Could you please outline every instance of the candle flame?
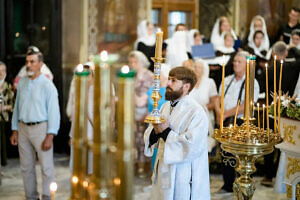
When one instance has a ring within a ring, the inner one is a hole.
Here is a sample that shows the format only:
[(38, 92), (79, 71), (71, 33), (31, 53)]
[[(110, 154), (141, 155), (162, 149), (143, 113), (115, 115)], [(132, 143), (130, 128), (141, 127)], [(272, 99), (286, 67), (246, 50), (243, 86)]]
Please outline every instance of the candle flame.
[(54, 182), (53, 181), (50, 185), (50, 191), (55, 192), (57, 191), (57, 184)]
[(283, 64), (283, 60), (281, 59), (280, 63)]
[(72, 182), (75, 184), (79, 183), (77, 182), (79, 181), (77, 176), (73, 176), (72, 178)]
[(161, 28), (159, 28), (158, 27), (157, 32), (162, 32)]
[(258, 108), (260, 105), (258, 102), (257, 104)]
[(268, 63), (267, 64), (266, 62), (265, 67), (268, 68)]
[(100, 57), (103, 62), (106, 62), (108, 59), (108, 52), (104, 50), (100, 53)]
[(223, 63), (225, 66), (225, 56), (223, 54)]
[(79, 72), (83, 72), (84, 68), (85, 67), (81, 64), (78, 64), (76, 68), (77, 71)]
[(122, 183), (121, 182), (120, 178), (114, 178), (113, 181), (116, 186), (118, 186)]
[(82, 186), (83, 184), (83, 187), (87, 188), (89, 184), (88, 181), (84, 180), (86, 181), (83, 181)]
[(263, 104), (263, 108), (265, 108), (265, 104)]
[(275, 61), (277, 57), (276, 58), (276, 54), (274, 57)]
[(249, 59), (247, 59), (247, 64), (249, 64)]
[(128, 65), (124, 65), (121, 69), (121, 72), (125, 74), (129, 73), (130, 69)]

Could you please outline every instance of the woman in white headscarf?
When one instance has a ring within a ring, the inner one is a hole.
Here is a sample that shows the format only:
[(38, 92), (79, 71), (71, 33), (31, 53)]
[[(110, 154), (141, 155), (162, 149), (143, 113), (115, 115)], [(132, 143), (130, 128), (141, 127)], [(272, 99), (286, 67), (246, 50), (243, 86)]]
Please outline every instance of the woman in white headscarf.
[(139, 41), (140, 42), (143, 43), (148, 46), (154, 46), (155, 44), (155, 39), (154, 28), (153, 24), (145, 20), (141, 21), (137, 28), (137, 39), (134, 46), (134, 49), (137, 50)]
[(234, 44), (234, 35), (233, 37), (232, 33), (228, 32), (223, 32), (222, 34), (223, 44), (219, 46), (218, 46), (215, 48), (216, 52), (216, 56), (231, 55), (235, 53)]
[(211, 137), (213, 133), (215, 121), (214, 116), (214, 111), (213, 113), (215, 102), (215, 98), (218, 96), (217, 89), (216, 85), (213, 79), (209, 78), (209, 66), (204, 60), (200, 59), (195, 62), (195, 63), (194, 67), (193, 67), (198, 80), (195, 86), (189, 95), (197, 102), (203, 107), (206, 112), (207, 116), (209, 120), (208, 137), (207, 141), (208, 147), (208, 152), (211, 152), (216, 143), (214, 139)]
[(150, 63), (149, 68), (151, 70), (153, 70), (154, 66), (154, 64), (152, 60), (151, 61), (151, 57), (153, 57), (155, 53), (155, 41), (156, 37), (154, 33), (154, 27), (152, 23), (148, 22), (145, 20), (143, 20), (138, 26), (137, 30), (138, 36), (138, 37), (134, 45), (134, 49), (139, 51), (143, 53), (147, 58)]
[(222, 33), (225, 32), (230, 32), (233, 36), (235, 41), (236, 40), (238, 39), (235, 33), (231, 27), (230, 23), (227, 17), (223, 16), (219, 18), (218, 18), (213, 28), (210, 41), (214, 46), (215, 50), (218, 46), (222, 46), (224, 43), (224, 38), (222, 37)]
[(269, 38), (267, 33), (267, 29), (265, 21), (263, 17), (259, 15), (256, 15), (252, 20), (250, 26), (250, 32), (248, 36), (248, 45), (253, 48), (255, 46), (254, 43), (254, 33), (258, 30), (262, 31), (264, 35), (264, 37), (261, 45), (259, 48), (260, 52), (261, 50), (265, 50), (268, 51), (270, 46), (269, 42)]
[(170, 67), (171, 70), (173, 67), (180, 66), (182, 65), (184, 61), (189, 59), (188, 55), (189, 47), (188, 35), (187, 35), (186, 31), (176, 31), (168, 42), (166, 58), (166, 62)]

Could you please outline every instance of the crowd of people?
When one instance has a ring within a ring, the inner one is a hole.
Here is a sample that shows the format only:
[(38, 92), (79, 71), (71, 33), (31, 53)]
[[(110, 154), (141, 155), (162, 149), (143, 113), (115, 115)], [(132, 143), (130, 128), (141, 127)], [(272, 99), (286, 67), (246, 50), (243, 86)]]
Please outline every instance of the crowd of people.
[[(136, 173), (140, 176), (144, 176), (151, 157), (153, 161), (152, 191), (153, 199), (210, 199), (208, 153), (213, 152), (217, 143), (212, 137), (213, 129), (219, 126), (220, 120), (221, 66), (193, 56), (192, 47), (202, 45), (209, 42), (213, 45), (216, 56), (228, 56), (226, 67), (224, 107), (224, 123), (228, 125), (232, 123), (238, 104), (237, 124), (241, 124), (244, 110), (245, 88), (246, 59), (250, 54), (256, 56), (256, 65), (254, 89), (254, 102), (265, 102), (265, 65), (268, 64), (271, 75), (274, 68), (274, 58), (277, 57), (278, 66), (281, 59), (285, 62), (282, 74), (282, 92), (291, 95), (295, 94), (300, 95), (299, 65), (300, 51), (300, 26), (298, 22), (300, 11), (296, 8), (292, 8), (289, 13), (289, 21), (280, 28), (278, 34), (278, 41), (271, 44), (269, 40), (266, 23), (263, 17), (258, 15), (252, 19), (248, 35), (244, 40), (239, 38), (232, 28), (227, 17), (223, 16), (217, 19), (212, 31), (210, 40), (206, 40), (197, 29), (187, 30), (186, 24), (178, 24), (172, 36), (163, 42), (163, 56), (167, 61), (161, 65), (161, 88), (160, 93), (162, 97), (159, 103), (161, 111), (167, 122), (160, 124), (145, 124), (144, 119), (154, 106), (151, 97), (153, 89), (153, 72), (154, 64), (151, 59), (155, 52), (155, 41), (154, 26), (150, 22), (142, 21), (137, 28), (138, 37), (134, 45), (134, 50), (128, 54), (128, 66), (137, 72), (134, 85), (135, 114)], [(0, 128), (2, 133), (10, 120), (8, 115), (12, 114), (11, 124), (12, 132), (10, 139), (12, 145), (18, 145), (26, 199), (39, 199), (35, 171), (36, 154), (40, 161), (43, 179), (43, 199), (50, 199), (49, 183), (54, 179), (53, 150), (53, 137), (58, 133), (60, 119), (57, 90), (52, 82), (53, 76), (43, 61), (43, 55), (38, 48), (31, 46), (27, 52), (25, 65), (14, 80), (13, 86), (5, 81), (6, 73), (6, 65), (0, 61)], [(234, 168), (224, 165), (222, 169), (224, 184), (216, 194), (232, 193), (232, 185), (235, 178)], [(274, 153), (265, 157), (265, 177), (261, 184), (272, 186), (272, 179), (276, 173), (274, 162)], [(71, 84), (67, 112), (68, 117), (72, 123), (74, 116), (74, 84)], [(93, 96), (93, 73), (91, 73), (89, 80), (89, 90), (88, 113), (92, 121)], [(5, 133), (1, 135), (1, 164), (6, 165), (5, 144)], [(269, 75), (269, 90), (274, 90), (273, 77)], [(92, 72), (94, 65), (87, 63), (84, 67)], [(89, 138), (93, 138), (93, 130), (89, 127)], [(92, 166), (91, 153), (88, 166)], [(72, 139), (72, 131), (73, 123), (70, 133)], [(94, 169), (89, 168), (89, 174)]]
[[(146, 129), (144, 138), (145, 142), (145, 155), (154, 157), (157, 152), (152, 178), (153, 184), (153, 196), (162, 196), (166, 199), (171, 199), (172, 195), (186, 195), (184, 189), (181, 193), (174, 188), (174, 184), (181, 185), (184, 180), (182, 176), (178, 177), (171, 172), (175, 169), (182, 171), (194, 180), (193, 174), (189, 174), (178, 166), (180, 163), (185, 166), (194, 166), (193, 162), (200, 158), (204, 161), (206, 155), (200, 154), (192, 159), (187, 159), (195, 144), (199, 151), (212, 152), (216, 145), (215, 140), (211, 137), (213, 129), (219, 126), (221, 109), (220, 110), (221, 79), (222, 69), (219, 63), (212, 63), (205, 59), (193, 57), (192, 46), (201, 45), (208, 42), (213, 45), (216, 56), (228, 56), (225, 68), (226, 75), (225, 79), (224, 120), (225, 125), (232, 125), (238, 103), (240, 104), (237, 117), (237, 124), (241, 125), (244, 110), (245, 90), (245, 73), (247, 56), (256, 55), (256, 63), (254, 89), (254, 103), (265, 104), (266, 81), (269, 85), (269, 96), (274, 87), (273, 77), (269, 75), (269, 80), (265, 79), (266, 63), (270, 74), (274, 74), (274, 59), (280, 66), (280, 60), (284, 61), (282, 86), (282, 94), (299, 95), (300, 49), (300, 26), (298, 22), (300, 10), (296, 8), (292, 8), (289, 13), (289, 21), (279, 28), (276, 40), (272, 44), (269, 39), (267, 28), (264, 18), (258, 15), (253, 18), (250, 25), (249, 33), (245, 39), (239, 38), (232, 28), (227, 17), (218, 18), (213, 28), (210, 41), (204, 39), (201, 35), (199, 30), (187, 30), (186, 24), (178, 24), (172, 36), (164, 41), (163, 48), (166, 61), (162, 66), (162, 75), (169, 74), (167, 84), (161, 86), (167, 90), (161, 96), (170, 102), (163, 105), (161, 111), (168, 120), (167, 124), (150, 126)], [(206, 138), (206, 149), (203, 150), (202, 141), (193, 141), (194, 133), (188, 129), (193, 126), (191, 121), (186, 122), (183, 114), (178, 111), (177, 117), (172, 114), (181, 103), (186, 104), (187, 99), (197, 102), (189, 104), (197, 105), (204, 111), (199, 117), (207, 121), (207, 127), (198, 129), (205, 132)], [(260, 183), (266, 186), (273, 186), (273, 178), (276, 174), (277, 166), (275, 156), (279, 153), (274, 153), (265, 156), (264, 169), (265, 176)], [(150, 60), (154, 55), (155, 45), (142, 44), (147, 37), (154, 41), (153, 24), (144, 21), (147, 36), (137, 40), (137, 51), (143, 52)], [(233, 192), (233, 183), (235, 179), (235, 173), (233, 168), (223, 164), (222, 169), (224, 184), (215, 194), (229, 194)], [(178, 65), (193, 71), (197, 79), (196, 83), (190, 83), (184, 76), (185, 72), (179, 70)], [(174, 86), (176, 81), (182, 81), (181, 89)], [(185, 92), (183, 87), (188, 82), (191, 90)], [(167, 190), (162, 189), (167, 181), (170, 185)], [(169, 154), (172, 150), (178, 157), (174, 158)], [(279, 68), (277, 68), (277, 86), (279, 81)], [(168, 96), (173, 93), (179, 95), (171, 98)], [(185, 123), (184, 130), (180, 127), (180, 123)], [(148, 46), (147, 51), (139, 46)], [(206, 170), (206, 163), (202, 166), (202, 170)], [(202, 198), (207, 199), (205, 191)], [(153, 72), (153, 66), (147, 69)], [(195, 195), (190, 190), (190, 196)], [(136, 143), (137, 148), (142, 144)], [(172, 174), (167, 177), (166, 172)], [(194, 199), (202, 199), (198, 196)], [(199, 186), (198, 190), (204, 189)], [(183, 73), (181, 76), (176, 73)], [(195, 180), (195, 187), (198, 187)], [(228, 152), (223, 153), (228, 156)], [(188, 183), (193, 185), (192, 181)]]

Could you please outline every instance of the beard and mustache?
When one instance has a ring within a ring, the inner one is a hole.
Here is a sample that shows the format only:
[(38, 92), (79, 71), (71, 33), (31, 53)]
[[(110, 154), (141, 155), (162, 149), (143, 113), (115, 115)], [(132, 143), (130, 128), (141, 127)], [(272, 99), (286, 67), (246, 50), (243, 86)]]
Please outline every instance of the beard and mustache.
[(171, 101), (177, 100), (178, 99), (182, 96), (183, 92), (183, 85), (181, 88), (175, 91), (169, 87), (166, 88), (165, 99)]

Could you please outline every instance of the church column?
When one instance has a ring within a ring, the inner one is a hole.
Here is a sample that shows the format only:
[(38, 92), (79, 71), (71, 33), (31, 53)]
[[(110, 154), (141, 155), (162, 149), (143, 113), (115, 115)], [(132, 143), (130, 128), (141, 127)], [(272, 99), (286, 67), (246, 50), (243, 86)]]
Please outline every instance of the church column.
[(80, 63), (84, 63), (87, 61), (88, 57), (88, 36), (89, 26), (88, 22), (89, 18), (88, 16), (89, 10), (89, 0), (81, 0), (80, 5), (81, 6), (80, 9), (80, 52), (79, 50)]

